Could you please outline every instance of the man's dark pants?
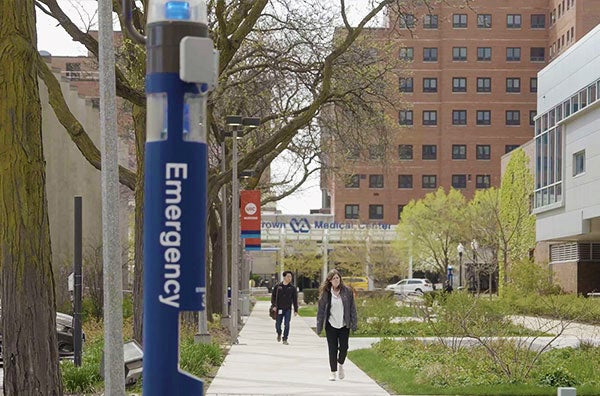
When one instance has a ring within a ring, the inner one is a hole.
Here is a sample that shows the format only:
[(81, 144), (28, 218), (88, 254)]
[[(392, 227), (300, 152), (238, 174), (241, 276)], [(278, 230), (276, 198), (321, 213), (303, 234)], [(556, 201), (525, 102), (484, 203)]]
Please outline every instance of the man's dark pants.
[(291, 307), (290, 309), (283, 309), (281, 314), (278, 314), (275, 325), (275, 328), (278, 335), (282, 335), (282, 328), (281, 330), (282, 321), (284, 322), (283, 339), (284, 341), (288, 339), (290, 328), (291, 311)]

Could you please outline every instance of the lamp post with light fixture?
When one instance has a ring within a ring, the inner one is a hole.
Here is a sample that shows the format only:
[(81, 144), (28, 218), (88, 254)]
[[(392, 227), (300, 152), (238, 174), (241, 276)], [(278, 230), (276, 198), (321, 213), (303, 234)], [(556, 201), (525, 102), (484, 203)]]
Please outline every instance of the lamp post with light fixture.
[(457, 250), (459, 258), (459, 288), (462, 288), (463, 273), (462, 268), (462, 259), (464, 251), (465, 250), (463, 245), (461, 244), (463, 243), (459, 243), (457, 247)]
[(232, 179), (231, 183), (232, 189), (232, 217), (231, 222), (232, 226), (231, 231), (231, 293), (230, 328), (232, 343), (237, 343), (239, 315), (239, 283), (240, 279), (239, 272), (239, 245), (240, 247), (239, 204), (238, 155), (237, 139), (243, 137), (243, 131), (242, 127), (254, 128), (260, 125), (260, 118), (254, 118), (244, 117), (237, 115), (230, 115), (226, 117), (226, 125), (232, 129)]

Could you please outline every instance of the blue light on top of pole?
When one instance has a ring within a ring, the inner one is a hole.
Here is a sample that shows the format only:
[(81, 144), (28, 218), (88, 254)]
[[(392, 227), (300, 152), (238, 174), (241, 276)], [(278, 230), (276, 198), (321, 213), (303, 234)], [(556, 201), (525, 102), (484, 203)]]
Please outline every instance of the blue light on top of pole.
[(170, 20), (190, 20), (191, 13), (190, 10), (190, 4), (186, 1), (168, 1), (165, 5), (165, 17)]
[(152, 23), (164, 21), (183, 21), (207, 24), (207, 19), (206, 0), (150, 0), (148, 16), (148, 23)]

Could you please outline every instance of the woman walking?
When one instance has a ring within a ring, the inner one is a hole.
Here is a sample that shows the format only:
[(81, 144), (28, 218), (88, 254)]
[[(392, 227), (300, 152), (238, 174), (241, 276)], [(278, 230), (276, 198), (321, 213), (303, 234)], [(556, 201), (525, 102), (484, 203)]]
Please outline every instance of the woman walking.
[(325, 329), (329, 354), (330, 371), (329, 381), (335, 381), (336, 375), (340, 379), (344, 379), (345, 374), (343, 365), (347, 356), (349, 335), (350, 329), (355, 331), (357, 324), (357, 316), (353, 290), (344, 285), (340, 274), (335, 268), (329, 273), (319, 289), (318, 309), (317, 318), (317, 334), (320, 334), (324, 326)]

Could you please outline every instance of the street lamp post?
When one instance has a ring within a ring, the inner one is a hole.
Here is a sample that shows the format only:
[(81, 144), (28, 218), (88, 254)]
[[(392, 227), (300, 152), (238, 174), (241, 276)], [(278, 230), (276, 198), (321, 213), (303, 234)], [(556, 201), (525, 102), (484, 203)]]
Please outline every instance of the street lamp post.
[[(223, 298), (222, 318), (228, 318), (230, 321), (229, 314), (228, 277), (228, 258), (227, 235), (227, 186), (225, 183), (221, 189), (221, 198), (222, 202), (221, 215), (222, 250), (221, 258), (222, 260), (222, 276)], [(225, 152), (226, 148), (225, 139), (225, 135), (221, 144), (221, 153), (222, 157), (221, 166), (221, 170), (224, 174), (226, 170)]]
[(226, 117), (226, 123), (232, 130), (232, 179), (231, 183), (232, 195), (231, 243), (231, 291), (230, 332), (232, 343), (237, 343), (238, 321), (238, 304), (239, 284), (238, 261), (239, 233), (239, 186), (237, 176), (237, 163), (238, 157), (237, 146), (238, 130), (242, 123), (242, 116), (231, 115)]
[(260, 118), (247, 118), (237, 115), (231, 115), (226, 117), (226, 125), (232, 129), (232, 179), (231, 183), (232, 187), (232, 217), (231, 222), (232, 226), (231, 233), (231, 293), (230, 330), (232, 343), (237, 343), (238, 326), (239, 316), (239, 249), (240, 242), (239, 209), (239, 192), (238, 169), (238, 154), (237, 139), (243, 136), (242, 126), (253, 127), (257, 127), (260, 123)]
[(462, 286), (462, 281), (463, 277), (462, 270), (462, 258), (464, 251), (464, 246), (461, 244), (463, 243), (459, 243), (457, 247), (457, 250), (459, 258), (459, 288), (463, 287)]

